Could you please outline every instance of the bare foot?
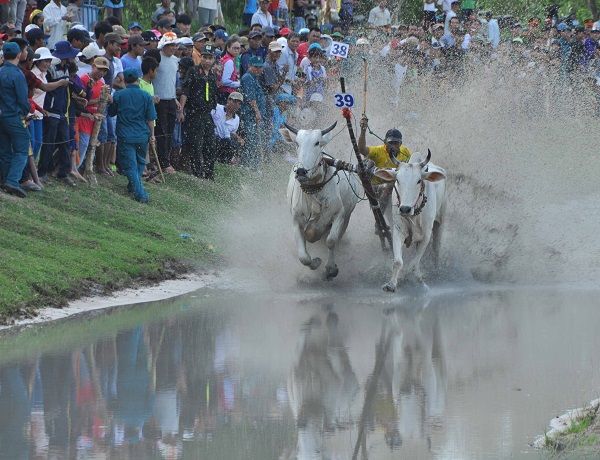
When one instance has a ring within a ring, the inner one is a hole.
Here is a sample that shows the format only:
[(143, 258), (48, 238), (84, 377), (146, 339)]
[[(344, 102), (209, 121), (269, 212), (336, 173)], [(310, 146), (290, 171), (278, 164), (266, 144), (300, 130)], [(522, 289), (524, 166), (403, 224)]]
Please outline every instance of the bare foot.
[(171, 166), (170, 166), (164, 169), (164, 171), (165, 173), (170, 174), (174, 174), (176, 173), (175, 169)]
[(74, 170), (70, 172), (69, 175), (78, 181), (87, 183), (88, 181), (76, 170)]

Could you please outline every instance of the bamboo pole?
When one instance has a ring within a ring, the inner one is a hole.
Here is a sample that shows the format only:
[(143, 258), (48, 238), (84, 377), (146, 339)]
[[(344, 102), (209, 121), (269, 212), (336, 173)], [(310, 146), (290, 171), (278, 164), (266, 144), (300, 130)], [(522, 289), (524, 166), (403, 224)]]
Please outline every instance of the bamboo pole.
[[(85, 162), (85, 171), (84, 175), (89, 182), (91, 186), (97, 186), (97, 179), (94, 173), (94, 162), (96, 150), (98, 143), (98, 137), (102, 124), (102, 120), (95, 120), (86, 153)], [(104, 85), (101, 89), (99, 100), (97, 107), (97, 113), (101, 114), (105, 114), (108, 101), (110, 94), (110, 86)]]

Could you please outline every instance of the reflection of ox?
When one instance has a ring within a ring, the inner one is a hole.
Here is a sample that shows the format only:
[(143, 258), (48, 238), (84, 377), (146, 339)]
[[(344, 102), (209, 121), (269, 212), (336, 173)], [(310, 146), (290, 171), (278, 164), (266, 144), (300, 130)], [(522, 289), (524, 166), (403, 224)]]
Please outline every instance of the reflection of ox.
[(431, 433), (432, 427), (438, 425), (445, 411), (447, 384), (447, 370), (440, 321), (436, 309), (427, 306), (427, 300), (424, 305), (419, 302), (411, 306), (407, 305), (388, 311), (384, 323), (384, 334), (389, 342), (388, 352), (385, 358), (382, 375), (382, 386), (387, 390), (390, 403), (394, 405), (394, 420), (387, 420), (386, 440), (391, 447), (398, 447), (404, 438), (427, 439)]
[(393, 231), (393, 243), (394, 261), (391, 280), (383, 286), (384, 291), (395, 292), (400, 274), (403, 268), (402, 243), (409, 247), (414, 242), (416, 246), (416, 252), (411, 262), (407, 265), (405, 273), (413, 272), (419, 281), (423, 282), (423, 275), (420, 268), (420, 261), (433, 235), (434, 250), (437, 256), (446, 207), (446, 198), (445, 171), (429, 162), (431, 157), (430, 150), (427, 157), (424, 161), (419, 153), (414, 153), (409, 163), (398, 163), (397, 169), (379, 169), (374, 172), (375, 176), (388, 181), (395, 181), (396, 190), (394, 198), (394, 206), (392, 210), (394, 226)]
[(337, 314), (329, 312), (323, 325), (320, 317), (314, 316), (303, 327), (299, 336), (296, 351), (296, 361), (288, 382), (288, 393), (290, 405), (297, 422), (298, 438), (296, 458), (302, 460), (328, 458), (324, 441), (324, 432), (331, 432), (337, 429), (347, 429), (357, 414), (353, 407), (360, 403), (358, 396), (359, 384), (350, 363), (347, 351), (343, 344), (337, 327), (338, 319)]
[(335, 260), (335, 250), (348, 225), (351, 214), (358, 201), (359, 182), (356, 175), (349, 174), (345, 177), (336, 176), (336, 168), (326, 165), (321, 149), (332, 137), (327, 134), (335, 128), (336, 123), (324, 130), (297, 130), (287, 125), (279, 131), (286, 142), (297, 145), (298, 162), (294, 166), (289, 180), (287, 194), (293, 218), (294, 233), (300, 262), (313, 270), (321, 265), (321, 258), (311, 258), (306, 247), (306, 241), (313, 243), (326, 236), (326, 243), (329, 250), (329, 256), (326, 266), (325, 279), (329, 280), (337, 276), (338, 270)]

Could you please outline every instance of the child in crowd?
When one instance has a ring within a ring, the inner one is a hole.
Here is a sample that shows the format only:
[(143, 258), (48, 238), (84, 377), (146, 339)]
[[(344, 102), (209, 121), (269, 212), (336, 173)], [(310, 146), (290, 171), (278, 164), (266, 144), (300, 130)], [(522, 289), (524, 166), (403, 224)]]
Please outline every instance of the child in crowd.
[(308, 54), (308, 58), (310, 62), (306, 67), (305, 71), (306, 75), (306, 84), (305, 101), (311, 101), (311, 99), (314, 94), (318, 94), (322, 96), (321, 100), (325, 99), (326, 70), (322, 64), (325, 60), (325, 55), (321, 48), (318, 44), (314, 44), (309, 47)]

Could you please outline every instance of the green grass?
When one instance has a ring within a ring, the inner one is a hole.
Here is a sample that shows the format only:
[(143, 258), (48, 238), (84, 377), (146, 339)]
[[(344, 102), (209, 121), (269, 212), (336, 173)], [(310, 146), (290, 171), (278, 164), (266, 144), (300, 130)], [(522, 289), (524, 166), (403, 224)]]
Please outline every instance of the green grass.
[(586, 430), (592, 423), (594, 419), (594, 415), (588, 414), (582, 418), (572, 423), (565, 432), (566, 435), (580, 433)]
[[(215, 183), (208, 183), (183, 174), (168, 176), (165, 184), (147, 186), (152, 202), (148, 205), (137, 203), (126, 192), (126, 179), (120, 176), (113, 179), (99, 178), (99, 187), (92, 188), (84, 184), (72, 189), (57, 183), (49, 186), (42, 193), (30, 193), (27, 199), (14, 199), (3, 193), (0, 197), (0, 322), (26, 309), (47, 305), (62, 306), (72, 299), (95, 290), (108, 291), (129, 285), (135, 280), (159, 280), (187, 270), (211, 266), (219, 262), (219, 216), (238, 191), (243, 172), (238, 168), (222, 166), (217, 169), (218, 178)], [(192, 239), (180, 238), (181, 233), (188, 233)]]

